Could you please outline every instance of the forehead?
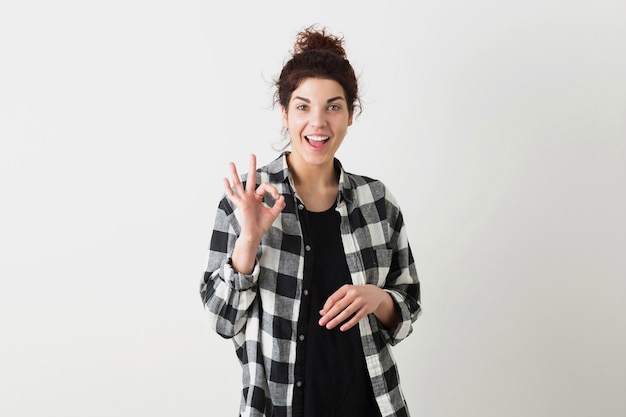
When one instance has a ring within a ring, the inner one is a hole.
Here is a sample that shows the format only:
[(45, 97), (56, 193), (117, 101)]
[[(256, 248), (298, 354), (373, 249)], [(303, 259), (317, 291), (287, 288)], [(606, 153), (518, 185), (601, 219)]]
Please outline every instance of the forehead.
[(316, 100), (325, 101), (331, 98), (340, 97), (345, 100), (345, 93), (343, 88), (337, 81), (329, 79), (311, 78), (307, 78), (301, 82), (299, 86), (292, 92), (292, 100), (298, 97), (306, 98), (310, 100)]

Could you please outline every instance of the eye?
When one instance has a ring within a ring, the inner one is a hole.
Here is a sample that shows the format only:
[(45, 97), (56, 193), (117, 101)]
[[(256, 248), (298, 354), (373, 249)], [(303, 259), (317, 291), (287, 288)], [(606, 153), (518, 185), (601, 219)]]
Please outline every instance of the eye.
[(296, 110), (301, 110), (301, 111), (309, 109), (307, 108), (309, 107), (305, 104), (300, 104), (295, 106)]
[(337, 104), (332, 104), (328, 106), (328, 110), (334, 111), (338, 111), (341, 110), (341, 106)]

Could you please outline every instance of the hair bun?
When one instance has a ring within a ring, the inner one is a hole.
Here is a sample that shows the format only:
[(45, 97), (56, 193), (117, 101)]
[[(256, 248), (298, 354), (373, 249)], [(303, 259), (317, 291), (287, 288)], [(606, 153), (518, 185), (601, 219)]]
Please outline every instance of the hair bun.
[(315, 26), (313, 25), (298, 33), (294, 48), (294, 55), (313, 50), (321, 50), (333, 53), (345, 59), (346, 57), (346, 52), (343, 46), (343, 38), (326, 33), (325, 29), (315, 29)]

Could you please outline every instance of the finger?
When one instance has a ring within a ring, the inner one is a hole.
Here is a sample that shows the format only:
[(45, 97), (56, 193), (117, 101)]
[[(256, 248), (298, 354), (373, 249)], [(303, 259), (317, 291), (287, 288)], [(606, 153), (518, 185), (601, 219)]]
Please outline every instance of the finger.
[(335, 305), (335, 303), (345, 297), (347, 290), (347, 285), (344, 285), (341, 287), (332, 294), (328, 298), (322, 308), (322, 311), (327, 312)]
[(340, 300), (329, 309), (320, 311), (323, 314), (318, 323), (321, 326), (325, 326), (328, 328), (332, 328), (343, 321), (348, 319), (351, 313), (355, 309), (350, 309), (350, 303), (343, 300)]
[(241, 181), (241, 179), (238, 173), (236, 166), (233, 162), (230, 162), (229, 165), (231, 176), (232, 185), (234, 189), (234, 192), (238, 194), (242, 194), (244, 190)]
[(323, 309), (319, 312), (321, 316), (321, 317), (318, 322), (319, 326), (324, 326), (333, 319), (335, 318), (335, 316), (341, 312), (341, 309), (336, 307), (336, 305), (329, 307), (325, 305)]
[(275, 202), (272, 207), (272, 212), (276, 217), (279, 212), (283, 210), (286, 205), (284, 197), (278, 191), (276, 187), (268, 183), (261, 183), (255, 191), (255, 195), (263, 197), (265, 194), (270, 194), (274, 198)]
[(230, 201), (236, 205), (240, 204), (240, 199), (238, 195), (234, 192), (230, 182), (227, 178), (223, 178), (223, 181), (225, 193), (227, 197)]
[(268, 193), (273, 197), (276, 199), (281, 195), (278, 192), (277, 188), (270, 184), (264, 182), (259, 185), (255, 192), (257, 194), (262, 196)]
[(349, 320), (358, 309), (359, 308), (351, 304), (341, 311), (331, 320), (326, 324), (326, 329), (332, 329), (337, 326), (344, 322)]
[(355, 313), (351, 319), (345, 323), (340, 327), (340, 331), (344, 332), (348, 330), (354, 326), (358, 324), (358, 323), (362, 318), (366, 316), (366, 312), (365, 308), (363, 308), (356, 313)]
[(341, 312), (335, 316), (324, 325), (321, 326), (323, 326), (330, 330), (334, 328), (341, 323), (349, 318), (349, 316), (342, 311), (343, 312)]
[(246, 185), (246, 191), (251, 192), (255, 191), (256, 183), (256, 158), (255, 154), (251, 154), (250, 156), (249, 167)]
[(347, 294), (347, 285), (344, 285), (334, 292), (327, 300), (320, 311), (320, 313), (322, 316), (318, 322), (322, 326), (326, 325), (330, 321), (336, 317), (349, 303), (349, 299), (344, 301), (344, 299)]
[(271, 208), (270, 211), (273, 217), (276, 218), (280, 213), (286, 206), (285, 200), (284, 196), (280, 195)]
[(233, 192), (230, 181), (226, 178), (223, 178), (223, 182), (226, 195), (230, 198), (233, 196)]

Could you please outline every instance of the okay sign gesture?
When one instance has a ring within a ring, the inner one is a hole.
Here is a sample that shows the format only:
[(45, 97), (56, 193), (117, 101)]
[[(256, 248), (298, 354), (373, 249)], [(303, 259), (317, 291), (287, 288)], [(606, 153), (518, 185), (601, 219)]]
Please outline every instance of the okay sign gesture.
[[(256, 157), (253, 153), (250, 157), (249, 169), (245, 188), (242, 183), (234, 163), (230, 163), (231, 182), (227, 178), (223, 179), (227, 198), (240, 210), (241, 232), (236, 244), (232, 258), (233, 266), (240, 261), (238, 272), (249, 273), (254, 265), (254, 256), (264, 234), (269, 230), (273, 223), (285, 206), (284, 196), (280, 195), (277, 189), (269, 183), (262, 183), (256, 188)], [(273, 206), (269, 207), (263, 203), (263, 197), (268, 193), (276, 200)], [(240, 259), (234, 255), (242, 255)]]

